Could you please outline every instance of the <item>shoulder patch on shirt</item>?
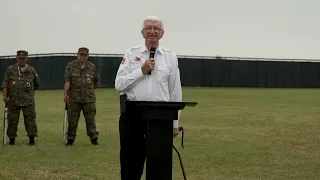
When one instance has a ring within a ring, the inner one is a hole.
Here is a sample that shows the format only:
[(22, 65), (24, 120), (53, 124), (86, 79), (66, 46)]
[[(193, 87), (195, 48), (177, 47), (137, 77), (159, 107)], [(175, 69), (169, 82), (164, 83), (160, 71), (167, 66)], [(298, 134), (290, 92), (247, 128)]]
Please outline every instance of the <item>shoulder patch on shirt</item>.
[(124, 57), (121, 62), (121, 64), (124, 64), (126, 59), (125, 57)]

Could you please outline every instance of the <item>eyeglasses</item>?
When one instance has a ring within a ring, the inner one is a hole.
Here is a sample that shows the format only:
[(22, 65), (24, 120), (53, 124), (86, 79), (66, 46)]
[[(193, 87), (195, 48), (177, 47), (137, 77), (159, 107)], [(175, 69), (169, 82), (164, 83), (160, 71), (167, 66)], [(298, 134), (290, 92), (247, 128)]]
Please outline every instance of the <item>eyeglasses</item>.
[(155, 26), (148, 26), (143, 29), (146, 31), (152, 31), (152, 30), (156, 32), (159, 32), (163, 30), (159, 27)]

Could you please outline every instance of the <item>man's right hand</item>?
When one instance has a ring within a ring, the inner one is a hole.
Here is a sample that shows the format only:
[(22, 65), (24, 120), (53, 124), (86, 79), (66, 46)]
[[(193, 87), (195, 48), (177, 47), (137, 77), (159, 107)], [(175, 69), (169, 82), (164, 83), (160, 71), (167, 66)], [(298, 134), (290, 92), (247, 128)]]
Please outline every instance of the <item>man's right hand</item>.
[(3, 99), (4, 103), (8, 103), (9, 101), (9, 97), (4, 96)]
[(64, 102), (67, 103), (69, 99), (69, 96), (68, 95), (64, 95)]
[(152, 57), (151, 59), (146, 60), (144, 64), (141, 68), (142, 71), (144, 75), (153, 70), (155, 65), (155, 61)]

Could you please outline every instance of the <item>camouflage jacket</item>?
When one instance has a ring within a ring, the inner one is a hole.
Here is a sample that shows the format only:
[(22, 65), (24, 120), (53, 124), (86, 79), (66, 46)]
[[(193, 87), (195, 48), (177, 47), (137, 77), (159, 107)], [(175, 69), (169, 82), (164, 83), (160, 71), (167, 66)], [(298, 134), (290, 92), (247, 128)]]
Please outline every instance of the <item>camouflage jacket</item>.
[(79, 102), (83, 103), (96, 102), (96, 98), (94, 90), (95, 89), (94, 85), (100, 81), (100, 77), (94, 64), (88, 61), (86, 63), (84, 68), (81, 68), (81, 66), (78, 61), (79, 60), (76, 60), (69, 62), (66, 67), (64, 77), (64, 81), (70, 81), (70, 88), (68, 92), (70, 102)]
[(40, 81), (38, 75), (36, 71), (33, 67), (28, 64), (25, 70), (22, 71), (18, 64), (14, 64), (9, 66), (4, 76), (4, 79), (2, 84), (2, 88), (7, 88), (8, 90), (7, 95), (9, 98), (9, 102), (8, 104), (16, 106), (28, 106), (34, 104), (34, 96), (35, 92), (39, 87)]

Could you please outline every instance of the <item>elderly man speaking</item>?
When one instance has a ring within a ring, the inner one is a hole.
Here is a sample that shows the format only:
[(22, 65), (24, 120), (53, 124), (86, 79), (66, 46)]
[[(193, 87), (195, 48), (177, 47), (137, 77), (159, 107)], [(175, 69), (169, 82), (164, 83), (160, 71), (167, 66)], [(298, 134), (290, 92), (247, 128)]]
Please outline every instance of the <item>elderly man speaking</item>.
[[(159, 45), (159, 40), (164, 36), (164, 29), (162, 21), (158, 18), (153, 16), (148, 16), (143, 22), (141, 33), (145, 40), (145, 44), (132, 47), (127, 50), (119, 67), (115, 80), (115, 89), (120, 92), (121, 97), (125, 97), (129, 100), (134, 101), (171, 101), (182, 102), (182, 92), (180, 78), (180, 74), (178, 66), (178, 60), (176, 54), (169, 50)], [(141, 121), (142, 115), (138, 114), (133, 117), (128, 117), (125, 113), (121, 113), (119, 124), (121, 151), (120, 149), (121, 179), (124, 180), (140, 180), (143, 173), (145, 159), (146, 157), (146, 141), (145, 137), (146, 131), (146, 122)], [(175, 137), (178, 133), (178, 120), (174, 120), (173, 131)], [(149, 54), (152, 46), (156, 49), (154, 58), (149, 58)], [(133, 120), (136, 123), (128, 123)]]

